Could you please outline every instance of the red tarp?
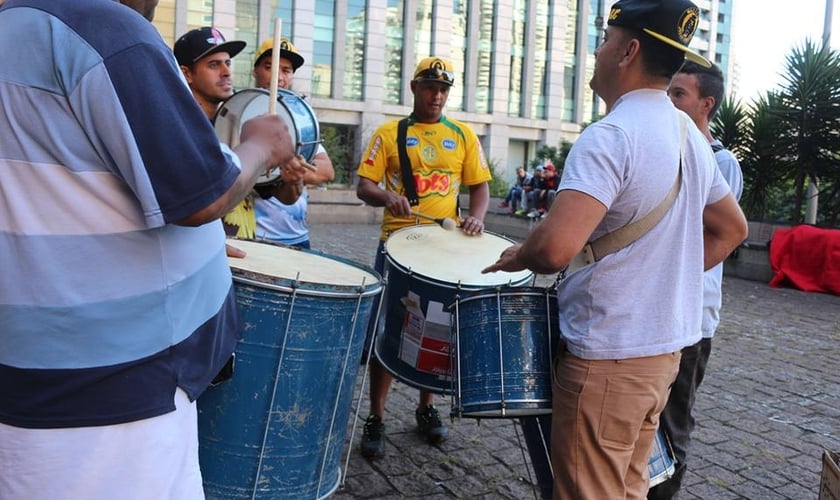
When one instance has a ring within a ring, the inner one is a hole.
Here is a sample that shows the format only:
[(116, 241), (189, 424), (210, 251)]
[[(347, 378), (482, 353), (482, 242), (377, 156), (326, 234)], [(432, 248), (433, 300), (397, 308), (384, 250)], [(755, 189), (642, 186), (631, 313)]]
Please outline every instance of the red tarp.
[(840, 230), (822, 229), (807, 225), (801, 225), (786, 229), (777, 229), (772, 237), (769, 248), (769, 257), (774, 276), (770, 282), (770, 286), (790, 286), (809, 292), (825, 292), (840, 295)]

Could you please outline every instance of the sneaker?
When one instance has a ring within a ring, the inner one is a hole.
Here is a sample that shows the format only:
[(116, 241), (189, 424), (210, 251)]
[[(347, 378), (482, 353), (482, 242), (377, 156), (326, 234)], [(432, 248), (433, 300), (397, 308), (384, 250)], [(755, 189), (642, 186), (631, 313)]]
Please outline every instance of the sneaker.
[(535, 210), (531, 210), (527, 215), (527, 217), (532, 218), (533, 218), (539, 217), (540, 214), (538, 210), (534, 209)]
[(422, 409), (418, 408), (415, 413), (418, 428), (418, 432), (424, 436), (430, 444), (434, 444), (442, 442), (448, 437), (448, 428), (442, 423), (439, 411), (431, 404)]
[(384, 456), (385, 444), (385, 426), (380, 417), (372, 413), (367, 419), (364, 426), (361, 442), (361, 455), (367, 458), (376, 458)]
[(508, 208), (508, 203), (503, 201), (498, 206), (498, 208)]
[(523, 209), (519, 209), (514, 212), (514, 215), (518, 216), (522, 216), (526, 214), (526, 209), (522, 208)]

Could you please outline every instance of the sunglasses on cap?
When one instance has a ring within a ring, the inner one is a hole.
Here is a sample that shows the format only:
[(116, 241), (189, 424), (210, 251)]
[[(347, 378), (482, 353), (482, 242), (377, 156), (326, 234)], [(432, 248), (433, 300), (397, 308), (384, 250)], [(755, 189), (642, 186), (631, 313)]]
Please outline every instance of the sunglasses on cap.
[(446, 83), (450, 85), (454, 85), (454, 73), (440, 68), (430, 68), (422, 71), (415, 76), (415, 81), (438, 80)]

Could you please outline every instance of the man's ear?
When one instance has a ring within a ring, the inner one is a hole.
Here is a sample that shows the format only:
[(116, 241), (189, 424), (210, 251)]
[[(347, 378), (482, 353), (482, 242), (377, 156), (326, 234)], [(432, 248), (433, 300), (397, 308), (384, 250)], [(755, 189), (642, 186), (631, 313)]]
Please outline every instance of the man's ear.
[(191, 84), (192, 82), (190, 69), (189, 67), (184, 65), (180, 65), (179, 67), (186, 80), (188, 84)]
[(715, 98), (711, 96), (710, 96), (703, 98), (703, 105), (706, 115), (707, 116), (708, 116), (715, 105)]
[(638, 39), (632, 37), (627, 44), (625, 49), (625, 53), (624, 58), (632, 58), (637, 56), (640, 50), (640, 43)]

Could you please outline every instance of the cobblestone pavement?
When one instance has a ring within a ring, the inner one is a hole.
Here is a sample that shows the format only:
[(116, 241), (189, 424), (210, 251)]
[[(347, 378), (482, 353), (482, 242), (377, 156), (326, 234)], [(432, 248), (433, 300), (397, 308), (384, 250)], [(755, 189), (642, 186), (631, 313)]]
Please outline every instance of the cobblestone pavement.
[[(724, 309), (704, 382), (695, 403), (697, 423), (682, 499), (815, 499), (818, 492), (822, 449), (840, 450), (840, 297), (773, 288), (763, 283), (728, 277), (724, 279)], [(437, 446), (426, 445), (416, 434), (413, 412), (417, 399), (417, 390), (396, 381), (388, 399), (386, 458), (369, 462), (357, 452), (363, 422), (357, 421), (344, 483), (335, 495), (335, 499), (402, 498), (491, 498), (512, 499), (533, 498), (532, 477), (523, 450), (521, 431), (513, 419), (460, 419), (451, 424), (449, 440)], [(378, 241), (378, 226), (362, 224), (322, 224), (311, 227), (313, 249), (371, 266)], [(449, 397), (439, 399), (440, 412), (449, 415)], [(362, 397), (360, 420), (367, 416), (367, 394)], [(364, 371), (360, 371), (358, 383), (362, 383)]]

